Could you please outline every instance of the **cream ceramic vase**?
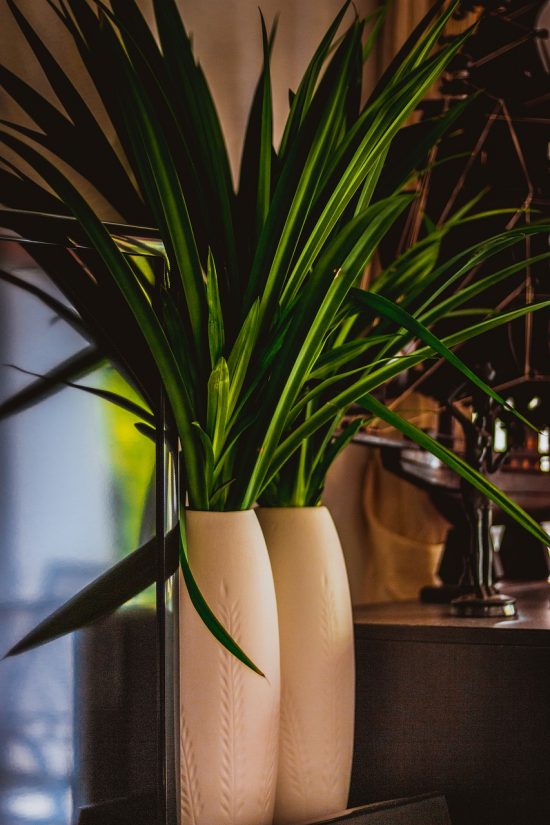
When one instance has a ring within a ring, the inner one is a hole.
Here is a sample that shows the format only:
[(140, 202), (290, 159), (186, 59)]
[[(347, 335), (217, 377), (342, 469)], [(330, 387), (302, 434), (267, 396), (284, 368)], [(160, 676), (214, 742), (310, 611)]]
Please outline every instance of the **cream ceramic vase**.
[(180, 768), (179, 773), (180, 825), (272, 825), (277, 767), (280, 687), (279, 644), (276, 602), (272, 575), (264, 538), (255, 513), (250, 511), (228, 513), (193, 511), (186, 513), (190, 564), (197, 582), (210, 607), (236, 641), (264, 673), (265, 678), (256, 674), (233, 656), (214, 638), (198, 616), (181, 579), (179, 635), (180, 661)]
[(273, 571), (278, 608), (281, 657), (281, 701), (280, 748), (274, 822), (279, 825), (311, 819), (342, 810), (347, 807), (353, 748), (355, 678), (352, 609), (346, 570), (338, 535), (329, 512), (325, 507), (307, 508), (258, 508), (258, 516), (266, 541)]

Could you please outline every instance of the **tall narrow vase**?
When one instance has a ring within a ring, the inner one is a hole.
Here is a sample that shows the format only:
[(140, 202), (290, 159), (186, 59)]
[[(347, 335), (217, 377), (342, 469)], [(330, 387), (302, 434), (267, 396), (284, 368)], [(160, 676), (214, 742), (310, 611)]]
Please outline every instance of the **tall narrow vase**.
[(267, 544), (274, 577), (278, 608), (281, 655), (281, 703), (280, 748), (274, 822), (279, 825), (312, 819), (344, 809), (348, 798), (353, 746), (355, 679), (352, 610), (346, 571), (338, 535), (328, 510), (323, 507), (308, 508), (259, 508), (258, 515)]
[(229, 632), (266, 676), (260, 676), (244, 665), (215, 640), (192, 606), (184, 584), (180, 581), (180, 825), (270, 825), (272, 821), (277, 767), (280, 683), (278, 623), (273, 580), (265, 543), (256, 515), (253, 511), (223, 513), (190, 511), (186, 514), (190, 562), (197, 582), (210, 607)]

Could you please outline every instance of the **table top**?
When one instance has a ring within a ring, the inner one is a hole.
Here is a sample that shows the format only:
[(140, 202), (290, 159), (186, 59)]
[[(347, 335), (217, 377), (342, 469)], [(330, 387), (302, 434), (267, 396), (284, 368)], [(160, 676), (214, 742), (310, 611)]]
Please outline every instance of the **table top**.
[(483, 644), (538, 645), (550, 648), (550, 584), (544, 581), (524, 583), (504, 583), (500, 589), (504, 594), (515, 597), (517, 601), (518, 614), (517, 618), (464, 618), (451, 615), (449, 605), (433, 604), (424, 604), (418, 601), (392, 602), (359, 606), (353, 610), (357, 639), (405, 639), (412, 641)]

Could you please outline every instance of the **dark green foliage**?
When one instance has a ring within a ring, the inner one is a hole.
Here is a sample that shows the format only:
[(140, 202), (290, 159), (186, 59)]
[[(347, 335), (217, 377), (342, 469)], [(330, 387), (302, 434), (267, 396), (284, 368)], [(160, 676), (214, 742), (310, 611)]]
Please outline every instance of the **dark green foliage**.
[[(317, 504), (328, 466), (360, 424), (334, 436), (348, 405), (362, 398), (372, 414), (384, 418), (370, 393), (402, 371), (437, 355), (445, 357), (477, 387), (495, 395), (448, 347), (507, 320), (513, 315), (489, 316), (442, 343), (428, 327), (480, 290), (512, 273), (512, 266), (450, 298), (441, 295), (476, 263), (522, 238), (521, 230), (490, 240), (452, 261), (439, 262), (440, 238), (460, 220), (483, 219), (473, 214), (454, 216), (394, 262), (366, 294), (353, 292), (378, 245), (413, 197), (401, 191), (414, 177), (430, 148), (454, 122), (464, 103), (433, 124), (417, 151), (392, 163), (391, 145), (404, 123), (469, 35), (435, 48), (456, 1), (442, 13), (438, 2), (395, 59), (364, 106), (360, 107), (362, 68), (384, 16), (383, 10), (362, 21), (345, 4), (316, 51), (295, 94), (290, 96), (290, 108), (280, 147), (273, 146), (270, 58), (276, 37), (261, 18), (263, 63), (247, 126), (237, 193), (233, 189), (226, 147), (214, 104), (174, 0), (154, 0), (159, 46), (134, 0), (114, 0), (110, 9), (97, 0), (67, 0), (51, 7), (77, 48), (115, 129), (120, 149), (115, 152), (75, 86), (11, 0), (7, 1), (66, 114), (62, 113), (5, 68), (0, 67), (2, 87), (30, 116), (39, 130), (3, 123), (0, 140), (35, 170), (54, 195), (33, 182), (11, 161), (0, 172), (6, 206), (18, 208), (27, 199), (50, 211), (74, 215), (94, 256), (79, 255), (95, 273), (92, 281), (72, 257), (68, 269), (58, 269), (54, 251), (39, 260), (71, 302), (98, 357), (109, 357), (143, 398), (136, 427), (147, 437), (154, 436), (151, 417), (161, 379), (181, 445), (185, 483), (180, 496), (196, 509), (247, 509), (264, 496), (269, 503)], [(138, 268), (123, 232), (105, 225), (52, 155), (86, 178), (125, 222), (150, 224), (151, 252), (162, 252), (169, 267), (159, 290), (159, 273)], [(537, 524), (464, 464), (389, 411), (385, 418), (457, 470), (539, 538), (546, 539)], [(181, 518), (180, 559), (189, 592), (202, 618), (221, 642), (251, 666), (206, 605), (187, 562), (184, 522)], [(72, 374), (63, 368), (61, 380), (70, 381), (83, 370), (80, 361)], [(342, 35), (337, 36), (347, 11), (352, 19)], [(119, 604), (131, 594), (121, 586)], [(388, 158), (392, 164), (380, 183)], [(33, 384), (32, 401), (41, 395)]]

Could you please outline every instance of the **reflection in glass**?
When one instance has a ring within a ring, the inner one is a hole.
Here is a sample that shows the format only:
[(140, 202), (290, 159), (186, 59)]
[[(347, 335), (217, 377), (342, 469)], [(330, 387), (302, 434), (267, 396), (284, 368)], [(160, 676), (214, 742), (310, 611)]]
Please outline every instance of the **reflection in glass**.
[[(0, 422), (0, 655), (38, 623), (152, 533), (154, 513), (150, 490), (155, 446), (135, 431), (133, 416), (96, 397), (71, 387), (63, 387), (37, 405)], [(155, 618), (153, 589), (142, 595), (141, 599), (92, 627), (0, 663), (0, 825), (67, 825), (77, 821), (79, 806), (142, 789), (145, 775), (155, 789)], [(89, 344), (37, 298), (13, 285), (0, 282), (0, 403), (38, 379), (7, 364), (41, 375)], [(66, 302), (31, 257), (32, 248), (4, 240), (0, 242), (0, 268)], [(111, 367), (85, 376), (85, 384), (118, 389), (123, 381)], [(108, 786), (101, 785), (98, 770), (107, 753), (100, 748), (108, 730), (112, 758)], [(133, 750), (138, 767), (135, 771), (127, 757)]]

